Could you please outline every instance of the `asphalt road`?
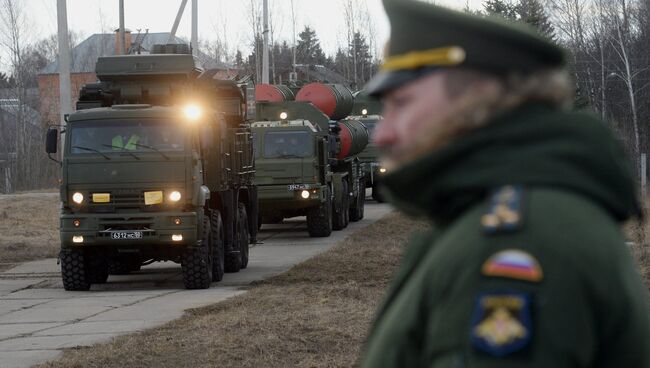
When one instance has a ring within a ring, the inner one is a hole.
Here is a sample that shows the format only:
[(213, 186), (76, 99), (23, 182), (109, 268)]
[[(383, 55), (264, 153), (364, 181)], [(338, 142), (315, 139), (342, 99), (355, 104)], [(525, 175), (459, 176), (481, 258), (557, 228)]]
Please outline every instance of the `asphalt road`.
[(139, 272), (126, 276), (110, 276), (107, 284), (93, 286), (89, 292), (66, 292), (62, 286), (59, 267), (54, 258), (25, 263), (0, 274), (0, 368), (27, 367), (57, 357), (64, 348), (87, 346), (110, 339), (115, 336), (141, 330), (159, 325), (181, 316), (185, 310), (218, 302), (243, 292), (240, 288), (253, 281), (263, 279), (287, 270), (293, 265), (328, 249), (351, 233), (372, 223), (390, 212), (391, 207), (370, 201), (366, 206), (365, 219), (357, 223), (352, 223), (345, 231), (334, 232), (330, 238), (308, 238), (304, 219), (289, 220), (280, 225), (265, 225), (258, 238), (261, 243), (251, 248), (248, 268), (237, 273), (225, 275), (224, 279), (207, 290), (183, 290), (179, 265), (172, 263), (155, 263), (145, 267)]

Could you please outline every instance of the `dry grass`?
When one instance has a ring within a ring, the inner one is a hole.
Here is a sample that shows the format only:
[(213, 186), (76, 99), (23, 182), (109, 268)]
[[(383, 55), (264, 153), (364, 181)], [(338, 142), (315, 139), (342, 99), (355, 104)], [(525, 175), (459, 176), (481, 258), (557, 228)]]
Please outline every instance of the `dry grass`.
[(645, 282), (646, 286), (650, 289), (650, 197), (645, 202), (645, 210), (646, 216), (642, 221), (636, 220), (630, 221), (626, 226), (626, 232), (629, 238), (632, 243), (631, 250), (638, 265), (641, 274)]
[(24, 193), (12, 195), (0, 195), (0, 271), (20, 262), (57, 256), (59, 246), (59, 198), (58, 193), (49, 192), (45, 193)]
[(351, 366), (357, 358), (376, 307), (398, 263), (409, 233), (425, 225), (393, 214), (354, 234), (331, 250), (296, 266), (286, 273), (252, 285), (247, 293), (208, 307), (190, 311), (182, 318), (155, 329), (116, 338), (112, 342), (87, 348), (68, 350), (60, 360), (47, 363), (40, 367), (210, 367), (214, 366), (235, 367), (328, 367)]

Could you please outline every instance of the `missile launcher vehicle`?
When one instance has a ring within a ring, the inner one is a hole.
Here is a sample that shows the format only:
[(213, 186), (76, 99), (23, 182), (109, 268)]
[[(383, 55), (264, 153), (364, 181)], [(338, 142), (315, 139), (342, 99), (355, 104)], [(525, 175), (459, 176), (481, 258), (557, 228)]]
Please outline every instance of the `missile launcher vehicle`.
[(382, 119), (382, 111), (383, 107), (380, 100), (367, 96), (362, 89), (354, 94), (355, 99), (352, 114), (347, 119), (361, 121), (367, 128), (371, 138), (366, 148), (358, 155), (360, 160), (364, 164), (365, 172), (365, 181), (366, 187), (372, 188), (372, 198), (381, 203), (383, 199), (380, 194), (379, 187), (382, 176), (386, 173), (386, 169), (381, 165), (379, 148), (373, 142), (372, 136), (376, 126)]
[[(92, 284), (107, 282), (108, 274), (125, 274), (155, 261), (172, 261), (181, 264), (184, 287), (191, 289), (208, 288), (212, 282), (221, 280), (224, 272), (235, 272), (247, 267), (249, 244), (256, 239), (258, 212), (251, 130), (246, 115), (247, 94), (244, 85), (231, 80), (216, 80), (200, 69), (186, 45), (163, 45), (154, 47), (154, 54), (101, 57), (97, 62), (96, 71), (99, 81), (82, 87), (76, 111), (67, 117), (65, 127), (65, 144), (62, 148), (62, 180), (60, 191), (62, 206), (60, 221), (61, 250), (60, 255), (63, 283), (65, 290), (88, 290)], [(57, 153), (58, 130), (51, 128), (47, 136), (47, 153)]]
[[(351, 93), (345, 87), (316, 84), (309, 84), (299, 91), (295, 100), (288, 100), (275, 93), (265, 93), (276, 86), (256, 85), (256, 120), (252, 125), (255, 145), (256, 165), (256, 183), (259, 192), (260, 218), (259, 223), (277, 223), (286, 218), (306, 216), (309, 235), (313, 237), (327, 237), (334, 230), (346, 228), (350, 221), (359, 221), (364, 217), (365, 195), (364, 168), (357, 156), (368, 144), (368, 131), (363, 124), (355, 120), (332, 120), (344, 118), (352, 108)], [(347, 104), (347, 108), (341, 107), (341, 103)], [(349, 97), (340, 97), (345, 95), (346, 89)]]

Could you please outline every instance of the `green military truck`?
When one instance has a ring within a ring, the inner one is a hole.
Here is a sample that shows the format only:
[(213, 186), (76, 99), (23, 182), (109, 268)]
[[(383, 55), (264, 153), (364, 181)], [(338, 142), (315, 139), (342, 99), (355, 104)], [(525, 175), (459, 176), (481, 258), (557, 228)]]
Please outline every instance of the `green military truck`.
[(380, 153), (377, 145), (373, 143), (372, 136), (376, 126), (382, 119), (382, 112), (383, 106), (379, 100), (368, 96), (362, 90), (354, 94), (355, 99), (352, 114), (346, 119), (359, 121), (365, 125), (371, 137), (367, 147), (358, 155), (360, 160), (364, 164), (365, 172), (365, 183), (367, 188), (372, 188), (372, 198), (381, 203), (383, 200), (378, 189), (381, 177), (386, 173), (386, 169), (381, 165), (380, 157)]
[[(67, 116), (65, 144), (62, 148), (62, 183), (60, 189), (62, 208), (60, 223), (61, 250), (60, 257), (63, 283), (65, 290), (88, 290), (92, 284), (106, 282), (109, 274), (124, 274), (156, 261), (173, 261), (181, 264), (183, 283), (189, 289), (209, 288), (211, 282), (221, 280), (224, 272), (235, 272), (247, 267), (249, 243), (256, 238), (258, 213), (251, 134), (245, 111), (247, 96), (244, 86), (234, 81), (214, 80), (212, 74), (201, 71), (185, 45), (155, 46), (153, 54), (101, 57), (95, 68), (100, 82), (86, 85), (82, 89), (76, 112)], [(58, 129), (50, 129), (46, 144), (48, 154), (57, 152)]]
[(255, 182), (259, 191), (260, 223), (276, 223), (295, 216), (306, 216), (308, 232), (311, 237), (328, 237), (333, 230), (340, 230), (346, 227), (350, 221), (359, 221), (364, 217), (365, 195), (364, 169), (356, 154), (364, 148), (368, 140), (367, 129), (359, 122), (332, 121), (310, 102), (289, 101), (285, 102), (257, 102), (257, 122), (251, 124), (255, 142), (256, 174)]

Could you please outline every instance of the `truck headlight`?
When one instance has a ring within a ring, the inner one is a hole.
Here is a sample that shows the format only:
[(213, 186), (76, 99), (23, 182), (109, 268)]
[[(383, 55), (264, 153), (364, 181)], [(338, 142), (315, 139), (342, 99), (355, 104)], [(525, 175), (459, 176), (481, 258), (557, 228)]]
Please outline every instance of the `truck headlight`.
[(301, 193), (301, 197), (304, 199), (308, 199), (310, 196), (310, 194), (308, 190), (303, 190)]
[(72, 197), (72, 199), (75, 203), (80, 204), (83, 202), (84, 198), (83, 194), (79, 192), (75, 192)]
[(379, 172), (382, 173), (386, 173), (387, 171), (387, 169), (382, 167), (382, 168), (379, 169)]
[(170, 201), (174, 202), (178, 202), (182, 197), (180, 192), (178, 191), (172, 191), (169, 195), (169, 197)]

